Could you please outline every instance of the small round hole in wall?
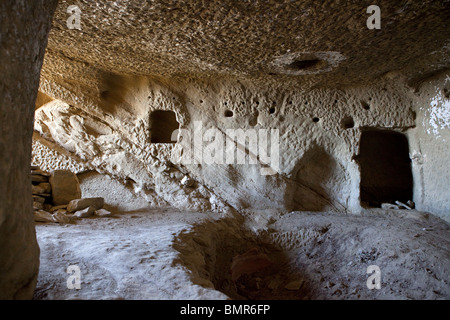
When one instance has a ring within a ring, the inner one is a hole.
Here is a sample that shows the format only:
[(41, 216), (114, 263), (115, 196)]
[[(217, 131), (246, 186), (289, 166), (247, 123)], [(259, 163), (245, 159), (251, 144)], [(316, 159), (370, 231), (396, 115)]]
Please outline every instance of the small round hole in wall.
[(319, 122), (320, 119), (317, 117), (315, 117), (311, 120), (315, 123)]
[(270, 115), (271, 114), (274, 114), (276, 110), (275, 107), (271, 107), (269, 110)]
[(353, 118), (350, 116), (348, 116), (343, 119), (342, 119), (341, 123), (341, 127), (344, 129), (349, 129), (353, 128), (355, 124)]
[(229, 110), (226, 110), (224, 114), (225, 117), (233, 117), (233, 111)]
[(256, 112), (253, 116), (249, 121), (249, 125), (253, 127), (257, 125), (258, 123), (258, 119), (259, 113), (257, 110)]
[(203, 100), (198, 101), (202, 104), (203, 102)]
[(370, 110), (370, 106), (367, 102), (363, 101), (361, 101), (361, 105), (363, 109), (368, 110)]

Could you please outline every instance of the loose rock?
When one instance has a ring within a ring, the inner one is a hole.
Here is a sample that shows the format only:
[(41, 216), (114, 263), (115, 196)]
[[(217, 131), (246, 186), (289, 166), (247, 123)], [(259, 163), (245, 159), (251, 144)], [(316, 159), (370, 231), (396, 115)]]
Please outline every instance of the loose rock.
[[(51, 207), (50, 212), (53, 212), (61, 209), (67, 209), (67, 205), (61, 205), (59, 206), (52, 206), (52, 209)], [(66, 211), (68, 210), (64, 210)]]
[(48, 182), (49, 178), (47, 176), (43, 176), (39, 174), (35, 174), (31, 175), (32, 182), (38, 183), (47, 182)]
[(77, 199), (70, 201), (66, 209), (70, 212), (74, 212), (85, 209), (85, 208), (90, 207), (90, 206), (94, 208), (94, 211), (102, 208), (104, 204), (104, 198), (99, 197), (97, 198), (91, 198)]
[(51, 186), (50, 183), (46, 182), (42, 182), (44, 183), (41, 183), (37, 186), (43, 189), (45, 194), (50, 194), (52, 189), (51, 190)]
[(42, 210), (38, 210), (34, 212), (34, 220), (37, 222), (52, 222), (54, 221), (52, 215), (48, 212)]
[(70, 171), (66, 170), (55, 170), (50, 178), (50, 182), (52, 190), (53, 199), (53, 203), (55, 206), (59, 205), (63, 205), (68, 203), (72, 200), (81, 198), (81, 191), (78, 178), (75, 174)]
[(45, 177), (49, 177), (52, 175), (49, 173), (41, 170), (37, 167), (34, 167), (37, 169), (33, 169), (32, 167), (31, 174), (34, 175), (40, 175)]
[(404, 208), (409, 210), (413, 209), (412, 208), (405, 204), (399, 201), (395, 201), (395, 202), (399, 207), (400, 208)]
[(75, 217), (73, 217), (66, 215), (64, 211), (60, 211), (61, 209), (52, 215), (52, 217), (53, 221), (58, 223), (63, 224), (71, 223), (72, 221)]
[(381, 206), (381, 208), (385, 209), (398, 210), (399, 208), (400, 207), (394, 204), (386, 203), (382, 203)]
[(33, 204), (33, 209), (36, 210), (44, 210), (44, 206), (43, 203), (34, 201)]
[(33, 195), (32, 198), (33, 196), (33, 202), (38, 202), (42, 204), (45, 202), (45, 198), (37, 195)]
[(112, 215), (113, 214), (109, 211), (105, 209), (100, 209), (95, 211), (95, 215), (101, 217), (107, 217)]
[(42, 195), (46, 194), (45, 189), (42, 187), (36, 185), (32, 185), (32, 194), (35, 195)]
[(86, 208), (78, 211), (76, 211), (74, 215), (79, 218), (84, 218), (92, 216), (95, 212), (95, 208), (92, 206), (90, 206)]

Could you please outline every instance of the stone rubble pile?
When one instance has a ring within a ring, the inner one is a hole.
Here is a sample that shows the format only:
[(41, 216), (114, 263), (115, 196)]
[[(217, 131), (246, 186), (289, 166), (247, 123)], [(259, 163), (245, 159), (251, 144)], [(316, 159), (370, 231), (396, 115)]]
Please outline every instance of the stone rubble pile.
[(41, 170), (35, 166), (31, 166), (32, 194), (33, 200), (34, 218), (36, 222), (51, 222), (63, 224), (72, 223), (78, 219), (94, 216), (103, 217), (112, 216), (111, 212), (103, 208), (104, 202), (104, 198), (81, 198), (81, 191), (78, 179), (75, 174), (67, 170), (56, 170), (50, 174), (50, 173)]

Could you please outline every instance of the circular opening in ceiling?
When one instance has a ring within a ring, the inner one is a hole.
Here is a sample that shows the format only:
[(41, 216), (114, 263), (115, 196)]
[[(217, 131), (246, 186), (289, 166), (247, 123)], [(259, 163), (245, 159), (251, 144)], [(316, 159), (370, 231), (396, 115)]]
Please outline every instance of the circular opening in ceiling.
[(269, 110), (270, 115), (271, 114), (274, 114), (276, 110), (275, 107), (271, 107)]
[(320, 119), (317, 117), (315, 117), (311, 120), (316, 123), (319, 122)]
[(270, 63), (277, 73), (289, 75), (309, 75), (329, 72), (338, 66), (341, 61), (346, 59), (343, 55), (338, 52), (332, 51), (327, 51), (325, 52), (288, 52), (285, 54), (277, 57)]
[(321, 60), (317, 59), (310, 59), (306, 60), (296, 60), (287, 65), (286, 68), (292, 70), (296, 71), (301, 70), (309, 69), (314, 67), (320, 64)]

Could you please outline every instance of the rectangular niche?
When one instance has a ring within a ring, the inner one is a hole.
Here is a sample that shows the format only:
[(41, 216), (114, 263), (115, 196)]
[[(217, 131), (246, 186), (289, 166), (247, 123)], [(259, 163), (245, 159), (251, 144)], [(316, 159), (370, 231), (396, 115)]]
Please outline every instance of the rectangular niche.
[(174, 143), (177, 141), (172, 141), (172, 135), (174, 131), (179, 129), (179, 124), (177, 121), (175, 112), (171, 111), (156, 110), (151, 113), (150, 118), (151, 139), (151, 143)]

